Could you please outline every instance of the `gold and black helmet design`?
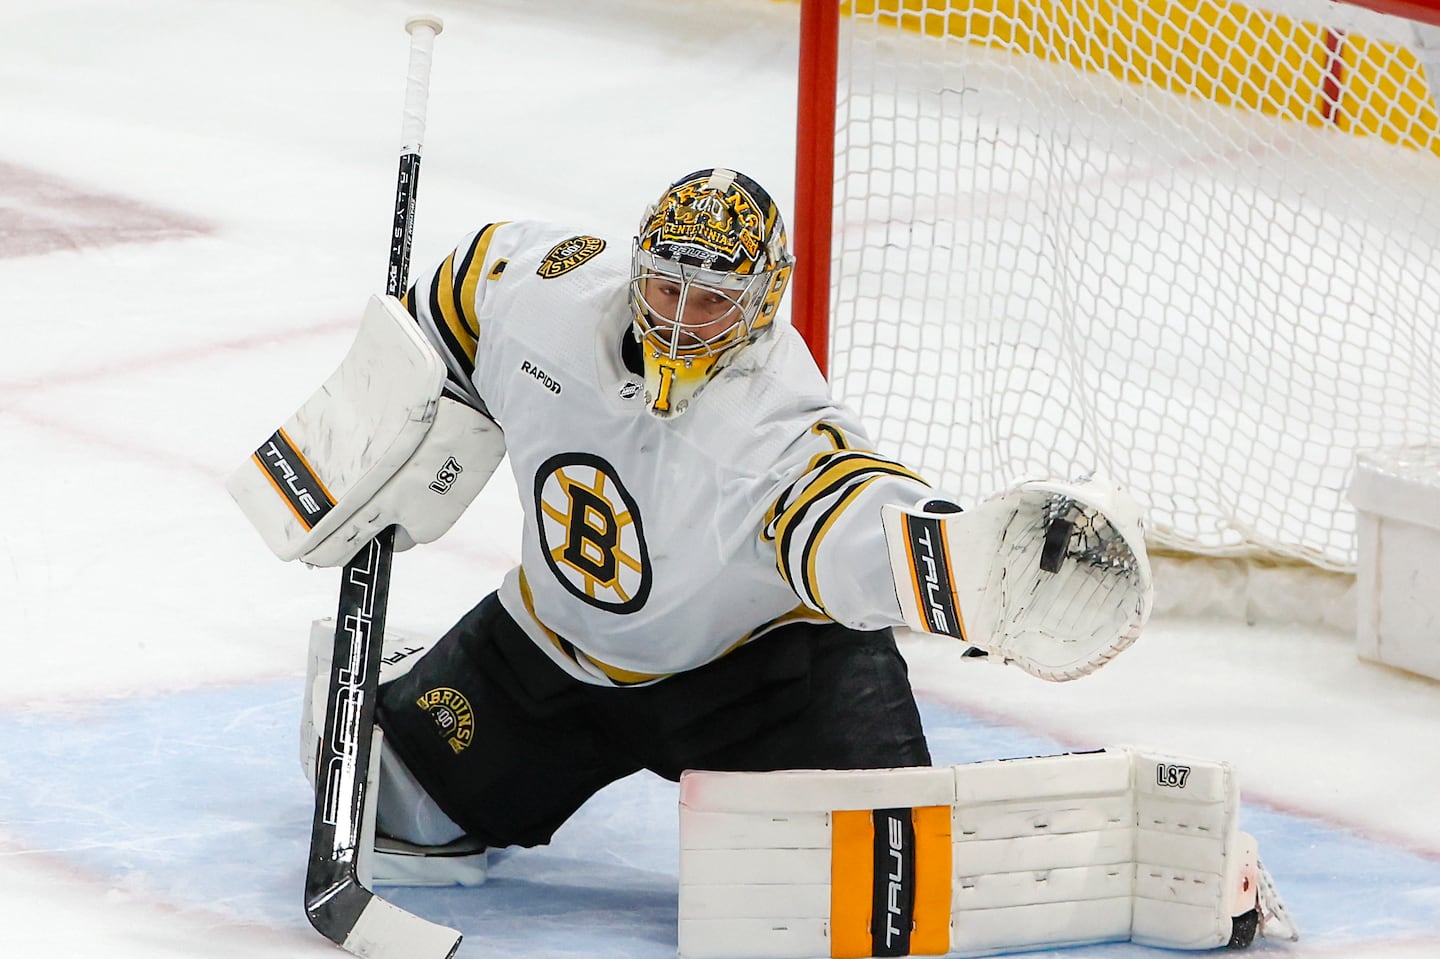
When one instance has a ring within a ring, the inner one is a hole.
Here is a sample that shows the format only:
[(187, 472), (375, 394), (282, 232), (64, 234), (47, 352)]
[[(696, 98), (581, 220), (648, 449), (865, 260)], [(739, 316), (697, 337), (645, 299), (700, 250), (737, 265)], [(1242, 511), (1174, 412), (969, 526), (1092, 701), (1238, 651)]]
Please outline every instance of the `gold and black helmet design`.
[(750, 177), (730, 169), (712, 168), (691, 173), (672, 184), (645, 212), (633, 246), (630, 295), (645, 366), (646, 401), (650, 411), (661, 418), (682, 414), (704, 385), (744, 346), (763, 334), (773, 323), (793, 266), (782, 219), (771, 196)]

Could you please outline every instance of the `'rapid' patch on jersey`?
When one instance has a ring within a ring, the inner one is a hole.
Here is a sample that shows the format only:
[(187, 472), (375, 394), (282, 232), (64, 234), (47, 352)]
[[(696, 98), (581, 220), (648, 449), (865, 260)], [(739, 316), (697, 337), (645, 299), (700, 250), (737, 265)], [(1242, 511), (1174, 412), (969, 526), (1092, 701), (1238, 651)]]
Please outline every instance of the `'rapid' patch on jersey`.
[(538, 535), (548, 567), (568, 591), (591, 606), (622, 614), (632, 613), (642, 608), (648, 598), (652, 577), (640, 516), (635, 502), (607, 461), (591, 453), (567, 452), (550, 457), (536, 472), (534, 488)]
[(554, 279), (582, 265), (593, 258), (605, 249), (606, 241), (592, 236), (580, 235), (565, 240), (555, 245), (546, 255), (535, 272), (543, 279)]

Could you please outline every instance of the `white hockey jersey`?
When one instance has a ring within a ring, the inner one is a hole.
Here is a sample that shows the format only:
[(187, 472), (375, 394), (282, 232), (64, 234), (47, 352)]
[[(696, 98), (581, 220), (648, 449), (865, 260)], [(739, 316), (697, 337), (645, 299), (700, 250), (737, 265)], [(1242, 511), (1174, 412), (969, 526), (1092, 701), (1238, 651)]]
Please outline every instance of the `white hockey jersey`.
[(501, 426), (525, 519), (521, 565), (505, 576), (499, 600), (533, 640), (569, 673), (588, 682), (617, 685), (650, 682), (703, 664), (787, 621), (832, 619), (863, 630), (902, 623), (879, 516), (882, 503), (913, 505), (928, 495), (926, 483), (900, 464), (876, 455), (856, 416), (834, 402), (799, 333), (784, 325), (746, 349), (705, 387), (685, 415), (663, 420), (646, 412), (628, 302), (629, 244), (606, 241), (547, 223), (495, 223), (466, 238), (438, 269), (416, 282), (404, 302), (449, 364), (451, 391), (487, 413)]

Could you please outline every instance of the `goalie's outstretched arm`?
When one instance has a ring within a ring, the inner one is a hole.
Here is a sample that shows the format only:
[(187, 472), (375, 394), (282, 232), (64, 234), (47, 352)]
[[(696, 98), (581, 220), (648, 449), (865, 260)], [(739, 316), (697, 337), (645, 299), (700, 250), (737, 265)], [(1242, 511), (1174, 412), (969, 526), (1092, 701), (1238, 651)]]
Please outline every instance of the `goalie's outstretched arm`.
[(1152, 591), (1141, 507), (1117, 485), (1097, 478), (1071, 483), (1041, 481), (1025, 483), (964, 512), (901, 464), (847, 446), (814, 458), (805, 473), (780, 494), (766, 529), (775, 546), (779, 569), (804, 603), (855, 629), (902, 625), (921, 632), (955, 637), (1047, 680), (1067, 680), (1091, 672), (1134, 642), (1150, 611)]

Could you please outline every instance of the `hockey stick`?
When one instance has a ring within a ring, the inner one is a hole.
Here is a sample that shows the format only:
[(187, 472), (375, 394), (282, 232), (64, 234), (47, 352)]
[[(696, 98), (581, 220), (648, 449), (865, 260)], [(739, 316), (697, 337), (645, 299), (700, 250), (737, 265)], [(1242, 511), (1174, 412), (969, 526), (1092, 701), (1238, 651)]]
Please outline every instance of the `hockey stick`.
[[(365, 828), (379, 674), (395, 532), (393, 525), (382, 531), (344, 567), (341, 580), (333, 653), (327, 693), (325, 724), (317, 762), (316, 795), (305, 889), (305, 911), (315, 929), (350, 953), (372, 959), (450, 959), (459, 947), (460, 933), (407, 912), (379, 898), (363, 885), (357, 865), (362, 841), (369, 841)], [(418, 16), (405, 23), (411, 39), (395, 209), (386, 291), (400, 297), (407, 282), (433, 40), (443, 27), (438, 17)]]

